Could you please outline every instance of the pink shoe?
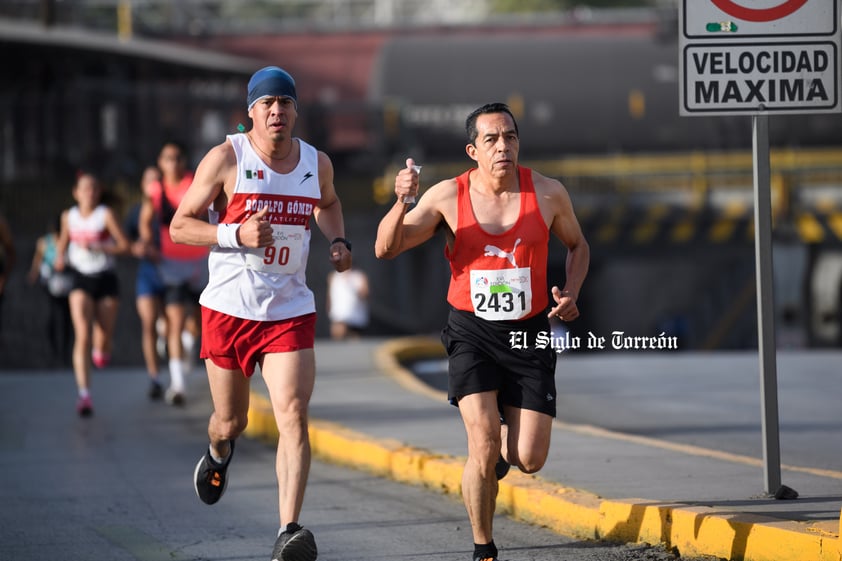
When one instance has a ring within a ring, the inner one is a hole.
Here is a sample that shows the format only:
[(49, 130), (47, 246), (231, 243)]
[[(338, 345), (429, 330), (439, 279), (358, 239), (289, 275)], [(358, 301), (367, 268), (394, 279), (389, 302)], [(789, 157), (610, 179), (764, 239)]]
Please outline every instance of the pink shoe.
[(89, 417), (93, 415), (93, 408), (91, 399), (88, 395), (84, 397), (79, 397), (76, 408), (78, 413), (80, 417)]
[(92, 355), (92, 361), (95, 366), (100, 369), (104, 368), (110, 364), (111, 355), (97, 350), (93, 350)]

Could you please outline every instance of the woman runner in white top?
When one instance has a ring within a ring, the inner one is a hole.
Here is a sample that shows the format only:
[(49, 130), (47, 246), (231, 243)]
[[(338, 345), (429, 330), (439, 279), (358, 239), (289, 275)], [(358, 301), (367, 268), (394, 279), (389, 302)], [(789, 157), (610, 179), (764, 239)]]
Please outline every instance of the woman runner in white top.
[(89, 390), (91, 361), (99, 367), (105, 367), (110, 359), (112, 336), (118, 309), (118, 281), (115, 270), (115, 256), (128, 252), (129, 243), (111, 209), (100, 203), (101, 188), (96, 177), (88, 173), (83, 173), (78, 178), (73, 188), (73, 195), (77, 205), (62, 213), (55, 267), (58, 272), (69, 268), (73, 273), (73, 285), (68, 298), (75, 335), (72, 360), (78, 390), (77, 413), (85, 418), (93, 414), (93, 408)]

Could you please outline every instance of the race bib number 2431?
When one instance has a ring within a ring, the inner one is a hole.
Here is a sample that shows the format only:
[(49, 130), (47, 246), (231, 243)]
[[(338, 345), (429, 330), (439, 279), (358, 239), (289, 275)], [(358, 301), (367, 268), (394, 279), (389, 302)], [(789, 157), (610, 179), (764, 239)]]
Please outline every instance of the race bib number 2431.
[(471, 290), (471, 298), (476, 316), (488, 320), (518, 320), (531, 312), (532, 302), (531, 277), (529, 268), (517, 268), (500, 270), (472, 270), (470, 274)]

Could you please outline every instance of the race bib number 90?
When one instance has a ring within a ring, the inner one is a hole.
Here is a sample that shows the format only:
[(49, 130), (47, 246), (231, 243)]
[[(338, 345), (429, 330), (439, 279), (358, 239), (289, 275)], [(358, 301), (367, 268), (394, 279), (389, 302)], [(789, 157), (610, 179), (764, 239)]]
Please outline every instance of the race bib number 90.
[(532, 306), (531, 276), (529, 267), (503, 270), (472, 270), (470, 274), (471, 290), (471, 296), (475, 315), (485, 320), (517, 320), (529, 314)]
[(301, 266), (301, 259), (305, 238), (305, 227), (295, 225), (281, 225), (273, 224), (273, 244), (267, 247), (250, 249), (245, 256), (246, 266), (251, 269), (274, 274), (295, 274)]

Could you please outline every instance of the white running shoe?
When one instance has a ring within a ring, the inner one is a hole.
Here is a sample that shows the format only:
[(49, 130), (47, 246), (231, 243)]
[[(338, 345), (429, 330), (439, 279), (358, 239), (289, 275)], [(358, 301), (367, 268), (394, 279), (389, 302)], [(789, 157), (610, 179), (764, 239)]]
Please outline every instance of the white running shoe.
[(165, 400), (167, 404), (174, 406), (183, 406), (185, 403), (185, 399), (184, 392), (180, 390), (176, 390), (171, 387), (166, 390), (165, 396)]

